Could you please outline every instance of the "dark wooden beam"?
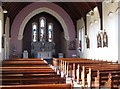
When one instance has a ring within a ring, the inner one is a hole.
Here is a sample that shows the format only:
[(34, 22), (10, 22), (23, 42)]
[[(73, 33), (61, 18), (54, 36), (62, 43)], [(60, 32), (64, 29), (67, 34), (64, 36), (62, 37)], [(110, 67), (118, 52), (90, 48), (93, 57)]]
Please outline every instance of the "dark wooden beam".
[(96, 2), (98, 9), (100, 17), (100, 21), (101, 27), (100, 25), (100, 30), (103, 30), (103, 21), (102, 8), (102, 2)]

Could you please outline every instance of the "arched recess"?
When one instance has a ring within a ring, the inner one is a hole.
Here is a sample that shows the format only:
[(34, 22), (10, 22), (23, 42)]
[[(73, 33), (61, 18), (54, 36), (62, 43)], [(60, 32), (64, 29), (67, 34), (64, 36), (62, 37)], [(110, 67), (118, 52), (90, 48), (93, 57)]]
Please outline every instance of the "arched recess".
[[(62, 8), (57, 5), (53, 3), (45, 2), (47, 3), (41, 2), (35, 2), (37, 3), (33, 3), (27, 6), (20, 11), (14, 20), (12, 25), (11, 28), (11, 44), (10, 42), (11, 52), (13, 47), (14, 48), (15, 47), (18, 53), (21, 54), (22, 50), (22, 40), (23, 36), (24, 28), (26, 24), (29, 20), (31, 18), (37, 14), (42, 12), (46, 12), (52, 15), (60, 22), (62, 26), (64, 31), (65, 37), (64, 37), (67, 43), (65, 44), (68, 45), (68, 42), (71, 40), (75, 40), (75, 28), (73, 23), (70, 17)], [(68, 47), (67, 49), (67, 55), (71, 55), (70, 54), (68, 50)]]

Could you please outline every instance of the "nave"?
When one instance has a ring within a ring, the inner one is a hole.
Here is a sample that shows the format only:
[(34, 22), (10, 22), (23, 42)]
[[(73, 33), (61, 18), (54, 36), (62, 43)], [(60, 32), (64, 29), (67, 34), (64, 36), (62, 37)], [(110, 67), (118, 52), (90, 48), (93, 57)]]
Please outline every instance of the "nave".
[(30, 89), (49, 89), (47, 88), (52, 89), (71, 89), (71, 84), (66, 84), (66, 78), (61, 78), (60, 74), (57, 74), (52, 67), (52, 66), (49, 65), (46, 61), (41, 58), (32, 58), (26, 59), (28, 58), (23, 59), (19, 58), (18, 59), (14, 59), (2, 61), (1, 71), (2, 69), (1, 77), (2, 85), (0, 87), (3, 89), (27, 89), (25, 88)]
[[(70, 89), (78, 87), (79, 88), (109, 88), (114, 89), (112, 88), (119, 89), (120, 87), (120, 55), (119, 57), (120, 51), (120, 28), (119, 24), (120, 14), (119, 15), (120, 9), (120, 1), (114, 0), (103, 0), (99, 3), (98, 0), (93, 0), (89, 2), (72, 2), (46, 2), (47, 0), (41, 0), (44, 2), (24, 2), (20, 0), (20, 2), (14, 2), (10, 2), (2, 1), (0, 3), (0, 60), (2, 64), (0, 68), (1, 70), (1, 77), (0, 79), (2, 83), (0, 88), (7, 89), (26, 89), (24, 88), (33, 89), (49, 89), (47, 88), (56, 89)], [(44, 61), (49, 60), (51, 61)]]
[(77, 87), (82, 88), (102, 88), (119, 89), (120, 87), (120, 64), (114, 62), (98, 60), (94, 60), (79, 58), (53, 58), (53, 62), (52, 65), (48, 64), (47, 61), (46, 61), (41, 58), (17, 58), (19, 59), (14, 59), (6, 60), (2, 61), (2, 65), (1, 68), (2, 72), (1, 77), (2, 84), (0, 87), (3, 89), (46, 89), (50, 88), (51, 89), (72, 89)]

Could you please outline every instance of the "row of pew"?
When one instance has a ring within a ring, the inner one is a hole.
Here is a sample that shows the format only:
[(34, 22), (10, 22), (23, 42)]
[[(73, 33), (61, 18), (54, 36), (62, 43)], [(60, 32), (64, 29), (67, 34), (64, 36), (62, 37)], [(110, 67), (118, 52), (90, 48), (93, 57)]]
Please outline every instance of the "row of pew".
[(82, 86), (82, 87), (99, 88), (106, 88), (108, 87), (112, 89), (115, 88), (120, 88), (120, 64), (115, 63), (106, 61), (97, 60), (93, 60), (81, 58), (53, 58), (53, 66), (55, 66), (56, 70), (61, 71), (62, 75), (66, 77), (70, 77), (79, 84), (83, 85)]
[(1, 73), (0, 76), (0, 81), (2, 81), (2, 83), (0, 87), (0, 88), (5, 89), (49, 89), (47, 88), (54, 89), (72, 89), (72, 88), (71, 84), (66, 84), (66, 78), (64, 77), (61, 78), (61, 75), (56, 73), (53, 67), (49, 65), (46, 61), (41, 58), (23, 58), (25, 59), (17, 58), (19, 59), (3, 60), (2, 62), (2, 66), (0, 66)]

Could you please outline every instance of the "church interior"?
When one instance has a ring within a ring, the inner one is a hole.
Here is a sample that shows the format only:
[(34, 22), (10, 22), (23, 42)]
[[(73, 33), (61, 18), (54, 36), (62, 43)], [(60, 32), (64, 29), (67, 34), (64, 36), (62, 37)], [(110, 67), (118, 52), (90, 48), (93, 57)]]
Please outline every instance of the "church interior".
[(83, 88), (81, 89), (90, 88), (96, 88), (100, 89), (105, 88), (116, 89), (120, 89), (120, 54), (119, 56), (120, 50), (120, 28), (119, 24), (120, 14), (120, 0), (100, 0), (102, 1), (97, 0), (71, 1), (73, 2), (65, 1), (51, 1), (47, 0), (37, 1), (27, 1), (23, 2), (22, 0), (17, 1), (13, 0), (8, 2), (7, 0), (4, 1), (0, 1), (0, 59), (1, 63), (0, 68), (0, 88), (3, 89), (64, 89), (68, 89)]

